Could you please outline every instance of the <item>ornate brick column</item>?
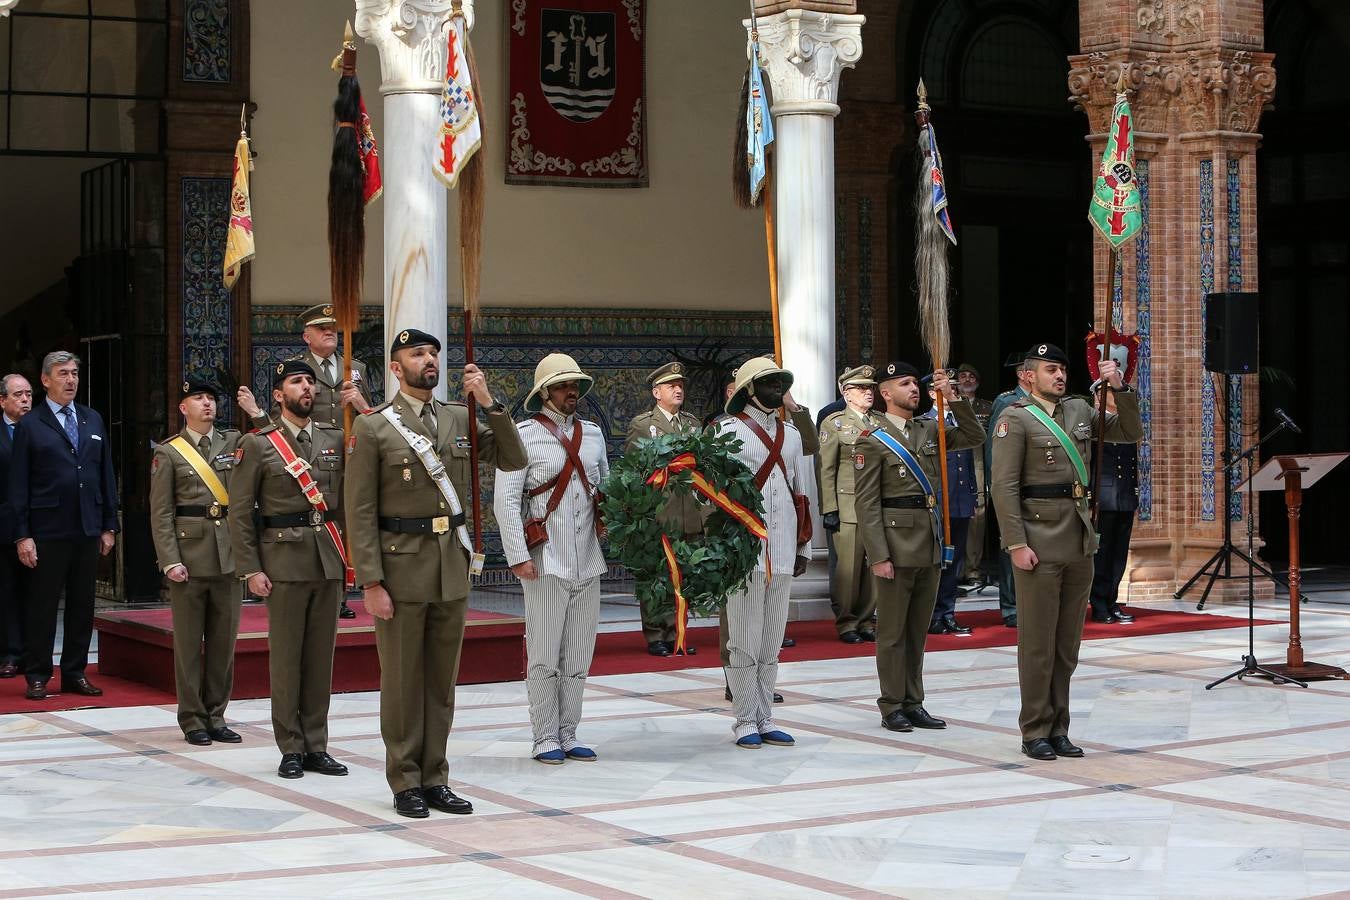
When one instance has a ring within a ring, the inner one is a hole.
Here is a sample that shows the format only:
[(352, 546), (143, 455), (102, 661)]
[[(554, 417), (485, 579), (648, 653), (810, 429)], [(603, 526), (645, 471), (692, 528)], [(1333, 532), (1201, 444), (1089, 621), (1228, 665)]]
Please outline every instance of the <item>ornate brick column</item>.
[[(1094, 166), (1102, 151), (1116, 83), (1121, 78), (1134, 112), (1139, 181), (1144, 203), (1145, 231), (1122, 252), (1122, 278), (1111, 297), (1112, 319), (1144, 340), (1138, 383), (1145, 417), (1145, 439), (1140, 448), (1140, 508), (1123, 589), (1131, 599), (1171, 595), (1205, 562), (1222, 542), (1224, 516), (1232, 516), (1235, 544), (1245, 535), (1245, 499), (1238, 495), (1229, 509), (1223, 508), (1224, 446), (1237, 447), (1257, 426), (1258, 378), (1210, 375), (1203, 366), (1204, 296), (1211, 291), (1256, 290), (1256, 126), (1274, 91), (1273, 55), (1263, 52), (1263, 16), (1261, 0), (1084, 0), (1079, 7), (1083, 55), (1070, 57), (1069, 92), (1088, 118)], [(1099, 322), (1106, 299), (1108, 254), (1098, 241), (1095, 278)], [(1219, 581), (1211, 596), (1245, 596), (1245, 580)], [(1232, 407), (1231, 421), (1224, 422), (1225, 393)], [(1258, 589), (1269, 596), (1273, 585), (1258, 580)], [(1203, 580), (1186, 597), (1199, 600)]]

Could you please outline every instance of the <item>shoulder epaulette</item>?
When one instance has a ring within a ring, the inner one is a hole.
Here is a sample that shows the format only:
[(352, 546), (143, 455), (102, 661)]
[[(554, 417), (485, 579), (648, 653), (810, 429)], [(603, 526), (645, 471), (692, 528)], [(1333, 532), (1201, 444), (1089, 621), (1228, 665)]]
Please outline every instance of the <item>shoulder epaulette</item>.
[(279, 424), (272, 422), (252, 432), (254, 434), (261, 435), (270, 433), (277, 430)]
[(331, 431), (333, 430), (340, 431), (342, 430), (342, 426), (318, 421), (312, 421), (312, 425), (316, 427)]
[(1034, 402), (1029, 398), (1022, 398), (1015, 401), (1011, 404), (1011, 408), (1027, 408)]

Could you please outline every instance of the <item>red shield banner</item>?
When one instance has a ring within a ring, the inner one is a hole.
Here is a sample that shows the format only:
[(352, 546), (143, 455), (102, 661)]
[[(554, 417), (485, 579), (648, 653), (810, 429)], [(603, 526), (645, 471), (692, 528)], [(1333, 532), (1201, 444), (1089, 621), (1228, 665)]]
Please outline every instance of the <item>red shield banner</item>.
[(506, 183), (601, 187), (647, 187), (648, 177), (645, 137), (645, 0), (513, 0), (506, 8), (509, 69)]

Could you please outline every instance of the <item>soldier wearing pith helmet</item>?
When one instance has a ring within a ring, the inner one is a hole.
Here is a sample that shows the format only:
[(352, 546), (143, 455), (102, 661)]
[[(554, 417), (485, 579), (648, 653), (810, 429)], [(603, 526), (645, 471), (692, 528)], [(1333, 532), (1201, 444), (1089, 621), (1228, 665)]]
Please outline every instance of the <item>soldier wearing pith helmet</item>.
[(243, 596), (242, 583), (236, 578), (227, 519), (229, 485), (241, 432), (215, 424), (219, 390), (204, 377), (193, 377), (182, 383), (179, 409), (185, 418), (183, 430), (155, 446), (150, 483), (151, 529), (159, 565), (167, 580), (173, 620), (174, 663), (179, 725), (188, 744), (240, 743), (241, 737), (227, 726), (224, 718), (233, 683), (234, 651)]
[[(640, 441), (661, 436), (698, 433), (701, 426), (697, 417), (683, 411), (686, 386), (686, 368), (682, 362), (672, 361), (654, 370), (648, 378), (655, 404), (651, 410), (637, 415), (631, 420), (624, 449), (625, 453), (635, 451)], [(640, 612), (649, 655), (662, 657), (669, 656), (674, 650), (676, 630), (673, 610), (657, 615), (642, 607)], [(670, 497), (660, 516), (662, 522), (670, 525), (687, 538), (702, 533), (702, 518), (697, 501), (691, 494), (680, 497)], [(685, 649), (691, 654), (696, 653), (696, 648), (690, 646)]]
[(839, 379), (838, 386), (846, 407), (821, 421), (819, 433), (819, 498), (823, 527), (833, 535), (836, 564), (831, 585), (833, 604), (837, 610), (836, 631), (846, 644), (875, 639), (872, 618), (875, 610), (870, 577), (864, 561), (864, 545), (857, 532), (858, 522), (855, 506), (855, 473), (862, 470), (863, 454), (858, 444), (863, 435), (880, 426), (871, 411), (876, 384), (873, 366), (863, 365), (846, 370)]
[[(1090, 515), (1087, 460), (1102, 419), (1092, 405), (1083, 399), (1067, 397), (1068, 358), (1060, 348), (1044, 342), (1030, 350), (1023, 369), (1028, 373), (1029, 396), (1004, 409), (994, 428), (990, 488), (1003, 542), (1011, 555), (1018, 607), (1018, 668), (1021, 699), (1020, 724), (1023, 754), (1041, 760), (1084, 755), (1068, 738), (1070, 680), (1077, 663), (1085, 613), (1093, 575), (1093, 559), (1098, 540)], [(1105, 441), (1135, 443), (1143, 436), (1137, 394), (1124, 384), (1118, 363), (1110, 359), (1100, 362), (1100, 375), (1115, 394), (1116, 412), (1105, 416)]]
[(452, 814), (471, 813), (472, 803), (456, 796), (449, 786), (446, 747), (454, 710), (456, 677), (464, 629), (473, 549), (466, 516), (471, 487), (470, 434), (476, 435), (479, 459), (509, 472), (525, 467), (527, 456), (505, 406), (491, 397), (484, 374), (472, 362), (464, 367), (463, 392), (486, 412), (486, 426), (471, 418), (465, 403), (438, 401), (432, 395), (441, 377), (440, 341), (417, 328), (400, 331), (390, 346), (390, 371), (400, 386), (386, 402), (355, 421), (347, 465), (345, 501), (352, 561), (367, 609), (374, 617), (381, 673), (381, 732), (386, 750), (386, 775), (398, 814), (414, 818), (427, 817), (429, 807)]

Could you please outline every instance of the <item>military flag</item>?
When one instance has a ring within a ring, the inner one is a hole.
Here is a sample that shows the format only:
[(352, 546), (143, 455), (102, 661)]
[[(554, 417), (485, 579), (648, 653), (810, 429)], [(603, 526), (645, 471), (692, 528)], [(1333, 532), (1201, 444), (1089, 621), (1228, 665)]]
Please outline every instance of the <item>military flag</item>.
[(774, 127), (765, 89), (762, 71), (759, 64), (759, 44), (756, 33), (751, 49), (749, 76), (749, 98), (746, 124), (748, 139), (745, 151), (745, 161), (749, 176), (750, 201), (752, 206), (758, 204), (761, 191), (768, 174), (767, 163), (767, 148), (774, 140)]
[(440, 107), (441, 120), (437, 138), (438, 144), (433, 160), (435, 176), (450, 189), (456, 188), (461, 174), (469, 160), (481, 148), (482, 130), (476, 95), (476, 86), (467, 57), (468, 49), (467, 22), (457, 2), (449, 24), (447, 40), (446, 67)]
[(950, 216), (941, 157), (939, 152), (934, 129), (930, 121), (923, 129), (921, 140), (926, 141), (925, 163), (929, 171), (931, 186), (931, 214), (936, 219), (938, 226), (952, 244), (956, 246), (957, 242)]
[(1131, 111), (1125, 93), (1118, 93), (1108, 129), (1108, 140), (1096, 177), (1088, 218), (1113, 248), (1118, 248), (1133, 238), (1143, 226), (1138, 186), (1136, 178)]
[(235, 150), (226, 247), (224, 256), (223, 279), (226, 288), (231, 289), (239, 278), (243, 263), (254, 259), (255, 253), (249, 184), (249, 174), (252, 168), (247, 132), (242, 129)]

